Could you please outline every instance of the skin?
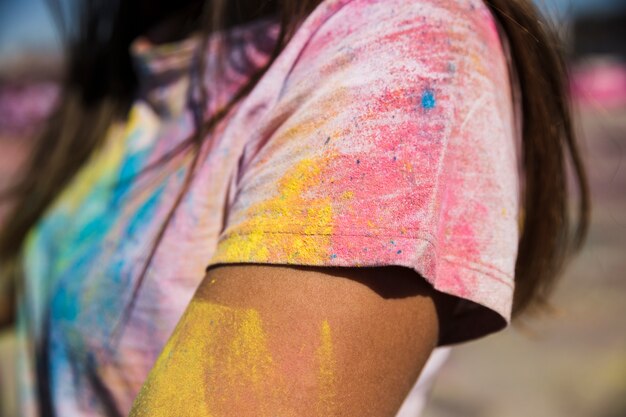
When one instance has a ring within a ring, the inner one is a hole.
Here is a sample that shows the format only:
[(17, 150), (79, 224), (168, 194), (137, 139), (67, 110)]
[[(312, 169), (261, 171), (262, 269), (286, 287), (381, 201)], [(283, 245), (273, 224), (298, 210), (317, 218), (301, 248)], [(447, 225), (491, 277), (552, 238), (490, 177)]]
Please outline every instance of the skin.
[(365, 268), (329, 268), (250, 264), (229, 264), (210, 269), (136, 399), (130, 416), (177, 416), (186, 415), (220, 417), (239, 416), (394, 416), (436, 344), (441, 323), (449, 314), (452, 298), (436, 291), (414, 271), (397, 267)]

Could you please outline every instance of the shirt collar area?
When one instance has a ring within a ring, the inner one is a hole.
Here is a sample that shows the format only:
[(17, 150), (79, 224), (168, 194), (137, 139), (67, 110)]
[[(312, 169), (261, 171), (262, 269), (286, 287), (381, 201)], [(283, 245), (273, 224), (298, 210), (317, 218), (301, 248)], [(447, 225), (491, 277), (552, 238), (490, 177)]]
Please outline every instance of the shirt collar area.
[(160, 117), (165, 118), (175, 117), (185, 110), (188, 102), (188, 92), (191, 76), (191, 68), (197, 63), (199, 56), (198, 51), (200, 43), (200, 35), (195, 35), (181, 41), (157, 45), (152, 43), (145, 37), (139, 37), (133, 41), (130, 47), (130, 54), (133, 61), (139, 84), (139, 98), (147, 102)]
[[(212, 91), (219, 87), (228, 96), (257, 69), (266, 63), (272, 51), (279, 32), (279, 22), (275, 16), (269, 16), (208, 35), (205, 45), (207, 49), (201, 53), (202, 41), (202, 34), (196, 33), (182, 41), (160, 44), (153, 44), (144, 36), (136, 38), (131, 44), (130, 51), (139, 83), (139, 98), (149, 104), (160, 118), (170, 118), (180, 115), (188, 106), (189, 102), (191, 79), (199, 74), (192, 74), (192, 68), (199, 68), (200, 58), (204, 59), (203, 80), (206, 88), (210, 89), (215, 103), (206, 103), (209, 108), (217, 105), (221, 97), (218, 91)], [(226, 52), (221, 48), (228, 48), (229, 58), (220, 63), (217, 59), (221, 52)]]

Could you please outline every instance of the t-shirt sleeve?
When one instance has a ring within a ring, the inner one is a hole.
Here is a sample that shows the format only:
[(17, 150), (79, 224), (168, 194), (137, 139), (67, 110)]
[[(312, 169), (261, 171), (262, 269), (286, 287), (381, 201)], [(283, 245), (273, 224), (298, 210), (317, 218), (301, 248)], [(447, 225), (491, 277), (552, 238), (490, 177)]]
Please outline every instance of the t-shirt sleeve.
[(510, 323), (518, 233), (518, 181), (514, 125), (507, 63), (493, 17), (481, 1), (383, 1), (353, 0), (341, 7), (315, 29), (278, 86), (281, 93), (264, 120), (266, 134), (245, 145), (234, 198), (210, 265), (228, 263), (257, 263), (357, 267), (394, 265), (412, 268), (438, 290), (458, 298), (453, 320), (440, 331), (439, 345), (459, 343), (498, 331)]

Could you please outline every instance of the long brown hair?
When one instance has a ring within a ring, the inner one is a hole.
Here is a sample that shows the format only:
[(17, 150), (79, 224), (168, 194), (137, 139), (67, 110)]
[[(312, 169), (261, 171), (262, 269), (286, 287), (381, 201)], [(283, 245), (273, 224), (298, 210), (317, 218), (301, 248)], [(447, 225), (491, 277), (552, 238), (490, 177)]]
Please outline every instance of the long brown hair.
[[(523, 217), (515, 275), (516, 284), (512, 312), (514, 320), (524, 312), (549, 310), (549, 297), (568, 258), (581, 247), (587, 232), (590, 204), (585, 172), (576, 143), (569, 104), (567, 71), (559, 39), (529, 0), (484, 0), (506, 33), (511, 55), (511, 69), (521, 86), (523, 185)], [(24, 175), (6, 197), (14, 197), (14, 205), (0, 237), (0, 259), (6, 265), (15, 264), (28, 231), (35, 225), (51, 202), (68, 183), (102, 141), (110, 124), (126, 115), (136, 87), (136, 81), (128, 52), (129, 42), (147, 28), (139, 24), (137, 2), (84, 0), (79, 11), (79, 24), (72, 30), (66, 29), (68, 64), (60, 103), (48, 123), (46, 131), (39, 139)], [(322, 0), (211, 0), (192, 3), (189, 14), (201, 18), (188, 20), (189, 28), (200, 28), (207, 34), (269, 14), (278, 14), (281, 29), (269, 62), (250, 78), (227, 105), (208, 120), (196, 119), (197, 130), (178, 151), (195, 153), (185, 183), (157, 238), (141, 276), (145, 273), (161, 237), (192, 179), (199, 149), (206, 135), (234, 104), (251, 90), (287, 43), (300, 23)], [(568, 166), (572, 167), (577, 205), (577, 215), (574, 222), (568, 207), (570, 193), (567, 181)], [(205, 98), (200, 96), (197, 106), (203, 108)], [(139, 278), (135, 293), (141, 283)]]

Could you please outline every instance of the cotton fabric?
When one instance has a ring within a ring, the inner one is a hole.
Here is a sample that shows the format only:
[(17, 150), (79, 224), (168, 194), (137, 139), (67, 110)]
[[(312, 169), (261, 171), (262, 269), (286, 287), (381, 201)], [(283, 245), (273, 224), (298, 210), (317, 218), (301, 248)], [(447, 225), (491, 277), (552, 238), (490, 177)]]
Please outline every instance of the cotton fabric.
[[(153, 171), (144, 169), (181, 144), (194, 131), (190, 70), (205, 55), (208, 95), (207, 118), (221, 108), (257, 69), (266, 64), (278, 32), (278, 22), (269, 17), (210, 36), (208, 56), (193, 38), (181, 43), (155, 47), (137, 39), (132, 50), (142, 87), (126, 122), (112, 126), (104, 144), (85, 165), (29, 235), (24, 250), (26, 292), (20, 306), (20, 334), (23, 345), (19, 375), (24, 416), (36, 414), (35, 378), (48, 382), (55, 416), (126, 416), (139, 389), (209, 266), (221, 264), (253, 263), (359, 267), (397, 265), (414, 269), (438, 290), (459, 298), (453, 321), (441, 331), (440, 346), (469, 341), (503, 329), (510, 321), (518, 231), (518, 185), (513, 114), (507, 65), (495, 22), (485, 5), (476, 0), (325, 0), (309, 15), (257, 85), (206, 138), (192, 184), (167, 229), (136, 296), (128, 321), (120, 326), (121, 312), (129, 306), (136, 283), (155, 237), (175, 201), (191, 161), (191, 154), (181, 152)], [(214, 54), (229, 38), (226, 68), (220, 69)]]

